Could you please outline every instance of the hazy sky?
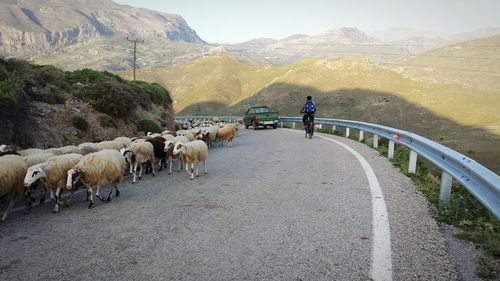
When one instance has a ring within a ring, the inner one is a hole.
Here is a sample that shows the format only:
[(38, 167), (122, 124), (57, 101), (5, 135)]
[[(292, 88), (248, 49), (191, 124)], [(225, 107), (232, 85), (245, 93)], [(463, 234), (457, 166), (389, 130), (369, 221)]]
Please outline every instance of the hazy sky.
[(366, 31), (383, 30), (392, 27), (406, 27), (429, 31), (452, 33), (464, 32), (486, 27), (500, 27), (500, 0), (343, 0), (199, 0), (113, 0), (116, 2), (180, 15), (187, 21), (188, 25), (196, 31), (201, 38), (209, 42), (225, 42), (229, 43), (240, 42), (256, 38), (267, 37), (279, 39), (297, 33), (312, 35), (343, 26), (356, 27)]

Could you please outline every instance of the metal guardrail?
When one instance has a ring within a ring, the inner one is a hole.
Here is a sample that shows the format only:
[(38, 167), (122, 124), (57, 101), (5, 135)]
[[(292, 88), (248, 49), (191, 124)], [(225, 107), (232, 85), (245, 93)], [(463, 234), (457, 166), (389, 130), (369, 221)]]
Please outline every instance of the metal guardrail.
[[(460, 183), (490, 211), (500, 220), (500, 177), (485, 167), (468, 157), (462, 154), (435, 142), (414, 133), (385, 126), (370, 123), (348, 120), (325, 118), (315, 118), (315, 125), (331, 125), (334, 131), (337, 126), (346, 127), (346, 137), (349, 137), (350, 132), (350, 128), (358, 129), (360, 142), (364, 137), (364, 132), (368, 132), (374, 134), (373, 143), (374, 148), (378, 147), (379, 136), (389, 140), (389, 146), (388, 157), (392, 158), (394, 154), (394, 143), (403, 145), (411, 150), (409, 162), (409, 173), (416, 173), (416, 168), (417, 156), (420, 155), (438, 167), (442, 170), (440, 189), (440, 205), (448, 205), (451, 193), (452, 177)], [(282, 128), (284, 123), (292, 123), (295, 129), (295, 123), (302, 124), (302, 117), (279, 117)], [(213, 116), (180, 116), (175, 119), (208, 120)], [(233, 121), (240, 116), (217, 116), (221, 119)]]

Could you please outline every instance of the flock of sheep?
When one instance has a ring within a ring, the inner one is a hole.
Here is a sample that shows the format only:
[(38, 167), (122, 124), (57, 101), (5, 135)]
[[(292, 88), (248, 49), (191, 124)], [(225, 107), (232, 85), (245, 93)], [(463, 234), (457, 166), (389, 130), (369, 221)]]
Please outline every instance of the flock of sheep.
[[(66, 190), (70, 193), (65, 205), (70, 207), (74, 191), (80, 186), (86, 189), (89, 209), (94, 207), (93, 192), (93, 187), (96, 186), (96, 195), (101, 201), (110, 202), (113, 189), (117, 198), (120, 193), (118, 186), (122, 181), (127, 164), (133, 177), (132, 183), (136, 182), (137, 178), (141, 179), (144, 165), (147, 174), (149, 168), (155, 177), (155, 166), (158, 165), (158, 170), (168, 167), (171, 175), (174, 158), (179, 163), (178, 172), (184, 165), (192, 181), (199, 173), (198, 164), (203, 163), (204, 172), (207, 173), (207, 165), (208, 149), (218, 140), (222, 147), (225, 140), (231, 146), (242, 120), (238, 120), (234, 123), (220, 122), (217, 117), (210, 121), (186, 121), (175, 125), (183, 130), (165, 131), (160, 134), (153, 134), (149, 133), (144, 137), (118, 137), (111, 141), (104, 141), (97, 143), (86, 142), (77, 146), (71, 145), (57, 148), (43, 149), (32, 148), (18, 151), (7, 145), (0, 145), (0, 198), (6, 198), (8, 205), (0, 221), (5, 220), (16, 201), (23, 199), (28, 213), (31, 207), (31, 193), (35, 186), (40, 185), (45, 192), (40, 201), (42, 203), (45, 197), (45, 193), (49, 190), (54, 204), (53, 212), (58, 213), (61, 204), (61, 191)], [(111, 182), (112, 187), (106, 197), (101, 197), (100, 188)]]

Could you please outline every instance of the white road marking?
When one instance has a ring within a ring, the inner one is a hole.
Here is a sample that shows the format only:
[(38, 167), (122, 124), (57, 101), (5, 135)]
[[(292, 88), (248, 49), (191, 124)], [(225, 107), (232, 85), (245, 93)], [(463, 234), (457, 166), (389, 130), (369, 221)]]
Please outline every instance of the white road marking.
[[(356, 157), (364, 170), (369, 183), (372, 201), (372, 211), (373, 215), (372, 220), (373, 237), (371, 265), (370, 274), (370, 278), (375, 281), (392, 281), (392, 260), (391, 251), (390, 230), (387, 210), (382, 191), (377, 178), (373, 170), (365, 158), (352, 148), (345, 144), (330, 138), (318, 135), (315, 136), (335, 143), (343, 147)], [(287, 131), (303, 133), (302, 131), (292, 130), (287, 130)]]

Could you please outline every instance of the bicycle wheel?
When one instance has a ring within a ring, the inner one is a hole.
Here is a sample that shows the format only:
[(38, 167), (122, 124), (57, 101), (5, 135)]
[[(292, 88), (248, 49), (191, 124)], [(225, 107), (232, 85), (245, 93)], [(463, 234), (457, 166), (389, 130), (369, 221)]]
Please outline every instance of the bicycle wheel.
[(314, 133), (314, 125), (311, 123), (309, 126), (308, 131), (309, 137), (311, 140)]

